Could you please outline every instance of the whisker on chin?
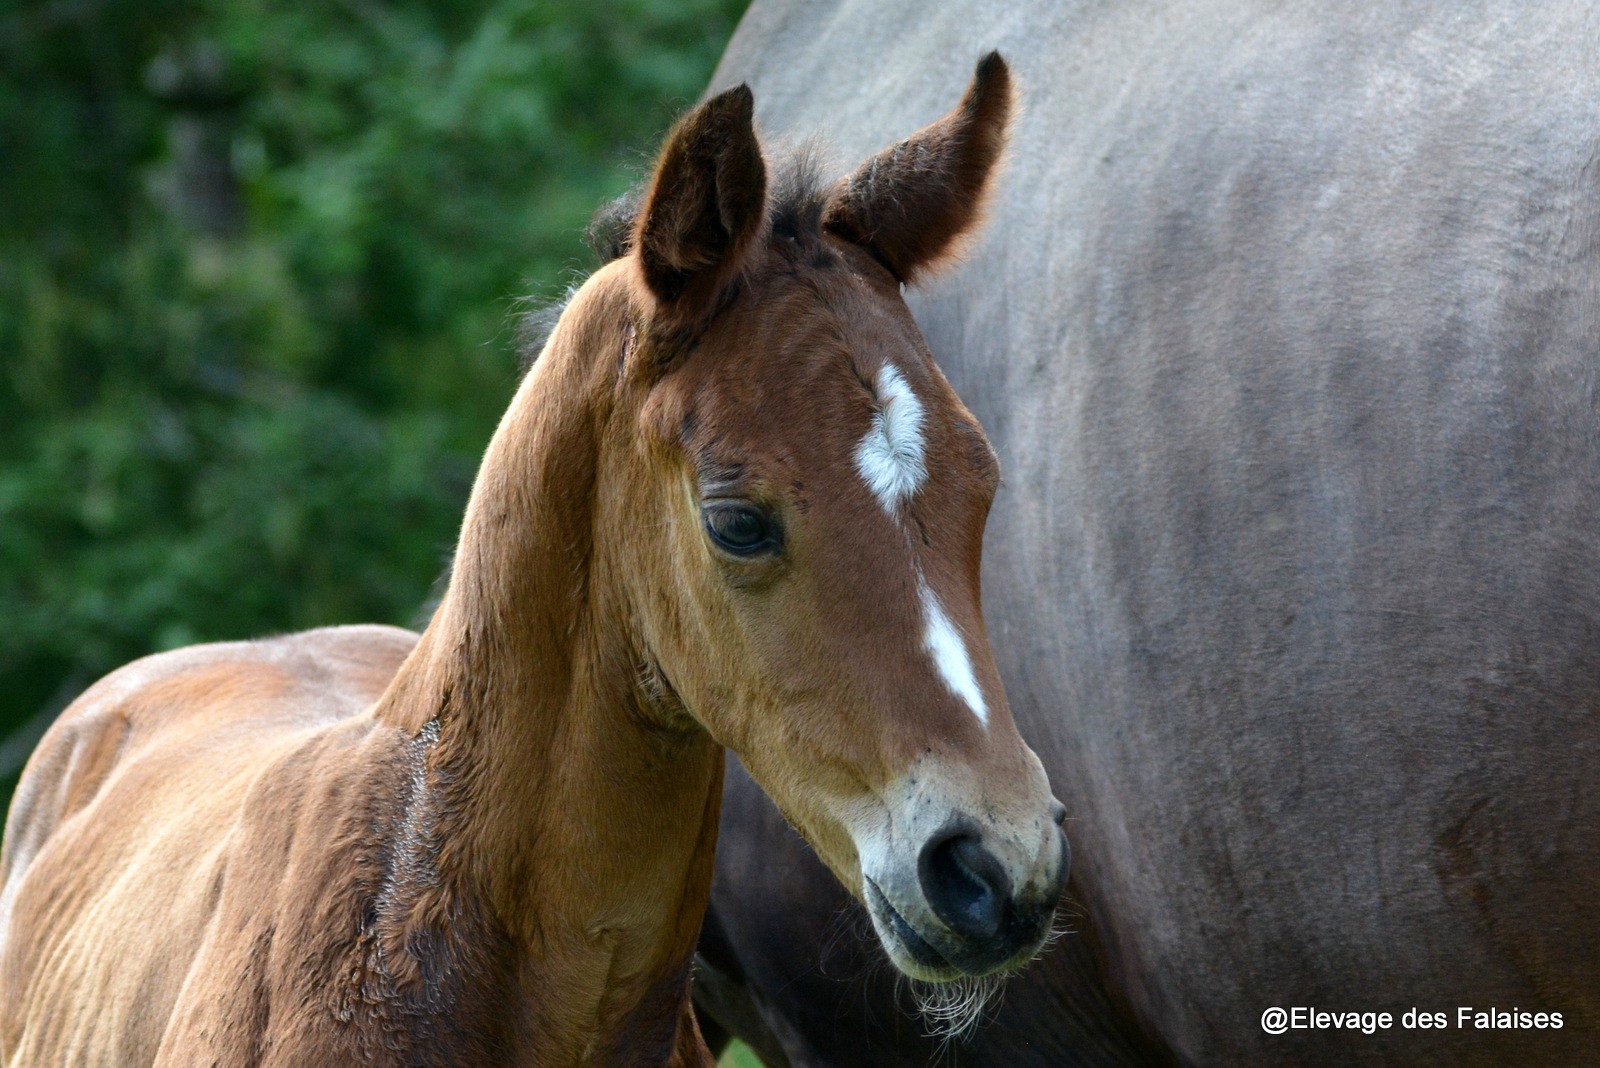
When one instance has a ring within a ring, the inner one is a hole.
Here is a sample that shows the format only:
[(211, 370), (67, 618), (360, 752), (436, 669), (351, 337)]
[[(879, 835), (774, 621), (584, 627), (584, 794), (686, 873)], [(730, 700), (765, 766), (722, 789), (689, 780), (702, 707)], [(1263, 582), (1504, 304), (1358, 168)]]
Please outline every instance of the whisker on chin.
[(981, 977), (963, 977), (949, 982), (931, 983), (910, 979), (908, 983), (925, 1026), (927, 1035), (945, 1045), (966, 1038), (997, 1010), (1004, 990), (1004, 974)]
[(1058, 913), (1040, 945), (1030, 960), (1035, 961), (1040, 959), (1047, 953), (1066, 935), (1076, 933), (1077, 929), (1072, 924), (1073, 918), (1082, 918)]
[(818, 973), (831, 978), (845, 980), (855, 980), (870, 976), (877, 967), (888, 963), (882, 952), (871, 952), (855, 955), (859, 963), (853, 974), (831, 974), (827, 965), (837, 957), (849, 960), (853, 954), (836, 952), (842, 946), (852, 942), (864, 943), (876, 947), (878, 940), (870, 920), (863, 909), (853, 909), (847, 906), (839, 909), (825, 927), (821, 942), (823, 951), (819, 954)]
[(1059, 905), (1052, 920), (1051, 926), (1031, 960), (1037, 961), (1048, 952), (1066, 935), (1078, 933), (1079, 929), (1076, 922), (1088, 920), (1087, 908), (1073, 897), (1065, 897)]

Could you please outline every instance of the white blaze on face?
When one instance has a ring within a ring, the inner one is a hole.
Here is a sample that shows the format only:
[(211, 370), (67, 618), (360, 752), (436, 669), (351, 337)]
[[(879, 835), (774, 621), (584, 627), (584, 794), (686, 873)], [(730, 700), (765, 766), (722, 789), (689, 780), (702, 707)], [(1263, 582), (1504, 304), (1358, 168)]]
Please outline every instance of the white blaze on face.
[(856, 449), (856, 461), (859, 472), (887, 512), (894, 516), (899, 504), (917, 491), (926, 479), (922, 428), (924, 408), (897, 368), (885, 362), (878, 373), (876, 384), (879, 407), (874, 414), (871, 427)]
[(940, 606), (936, 596), (919, 574), (918, 581), (920, 599), (926, 623), (924, 644), (949, 689), (958, 696), (964, 699), (982, 724), (987, 724), (987, 707), (963, 639)]
[[(885, 362), (879, 370), (875, 384), (878, 403), (870, 428), (857, 447), (855, 459), (862, 478), (889, 515), (899, 522), (899, 507), (920, 489), (927, 477), (923, 431), (924, 408), (896, 366)], [(918, 568), (917, 585), (925, 623), (924, 646), (950, 691), (964, 700), (983, 725), (987, 726), (987, 707), (963, 639), (942, 608)]]

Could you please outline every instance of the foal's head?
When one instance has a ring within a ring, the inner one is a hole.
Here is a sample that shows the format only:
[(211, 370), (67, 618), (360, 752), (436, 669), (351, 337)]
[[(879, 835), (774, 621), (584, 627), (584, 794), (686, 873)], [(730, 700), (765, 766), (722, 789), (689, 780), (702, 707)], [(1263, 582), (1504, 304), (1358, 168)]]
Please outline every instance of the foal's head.
[(1013, 96), (1005, 63), (988, 56), (957, 110), (822, 191), (796, 186), (771, 197), (746, 87), (723, 93), (691, 112), (672, 132), (617, 257), (576, 294), (565, 323), (611, 324), (619, 370), (599, 472), (598, 552), (627, 619), (644, 702), (662, 722), (701, 728), (733, 750), (841, 880), (862, 898), (893, 961), (909, 975), (934, 981), (989, 973), (1029, 958), (1044, 937), (1064, 879), (1068, 852), (1042, 765), (1016, 732), (985, 635), (979, 593), (980, 545), (999, 470), (982, 430), (939, 372), (901, 296), (901, 284), (933, 268), (974, 225), (1004, 141)]

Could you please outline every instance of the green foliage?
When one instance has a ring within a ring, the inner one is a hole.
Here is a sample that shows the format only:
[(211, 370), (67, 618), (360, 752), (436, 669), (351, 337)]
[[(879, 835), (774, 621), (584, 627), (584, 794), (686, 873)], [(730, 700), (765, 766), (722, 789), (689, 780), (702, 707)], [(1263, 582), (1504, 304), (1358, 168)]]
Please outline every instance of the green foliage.
[(729, 1046), (718, 1061), (719, 1068), (762, 1068), (762, 1063), (750, 1049), (741, 1042), (735, 1040)]
[(0, 461), (0, 735), (33, 716), (54, 695), (150, 650), (337, 622), (411, 622), (449, 551), (479, 452), (514, 387), (516, 297), (557, 294), (586, 260), (579, 235), (594, 206), (632, 182), (671, 116), (700, 93), (744, 0), (654, 0), (270, 3), (265, 0), (47, 0), (0, 17)]

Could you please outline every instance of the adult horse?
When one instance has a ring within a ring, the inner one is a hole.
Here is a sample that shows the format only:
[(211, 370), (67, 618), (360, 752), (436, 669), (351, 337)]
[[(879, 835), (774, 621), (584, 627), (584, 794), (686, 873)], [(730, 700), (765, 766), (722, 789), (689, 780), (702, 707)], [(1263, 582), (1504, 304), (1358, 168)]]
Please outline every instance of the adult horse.
[[(1000, 46), (1013, 61), (1024, 103), (1015, 152), (987, 232), (961, 272), (911, 302), (934, 352), (997, 446), (1007, 479), (989, 527), (984, 577), (991, 634), (1018, 721), (1069, 809), (1079, 932), (1010, 983), (996, 1019), (955, 1056), (967, 1068), (1175, 1059), (1204, 1063), (1574, 1063), (1595, 1049), (1600, 1012), (1600, 424), (1600, 10), (1592, 2), (1328, 4), (1238, 2), (754, 2), (713, 83), (749, 78), (767, 131), (804, 130), (823, 117), (846, 152), (936, 114), (937, 71), (960, 47)], [(742, 778), (729, 780), (699, 1003), (752, 1039), (774, 1065), (926, 1065), (934, 1049), (837, 914), (845, 904)], [(1292, 1007), (1393, 1013), (1388, 1028), (1262, 1031), (1264, 1011)], [(1403, 1023), (1411, 1008), (1442, 1014), (1443, 1028)]]
[(575, 294), (489, 446), (467, 510), (451, 583), (425, 634), (353, 627), (161, 654), (126, 667), (89, 689), (44, 738), (17, 791), (0, 860), (0, 1059), (9, 1065), (709, 1065), (688, 1005), (688, 968), (709, 886), (725, 743), (735, 748), (846, 884), (866, 898), (886, 949), (910, 974), (936, 981), (983, 974), (1030, 957), (1044, 936), (1064, 879), (1065, 849), (1045, 775), (1014, 729), (979, 618), (979, 551), (996, 468), (983, 434), (930, 361), (896, 281), (929, 270), (974, 221), (1007, 126), (1012, 94), (1004, 62), (990, 56), (957, 111), (917, 137), (914, 153), (870, 161), (856, 178), (821, 193), (791, 176), (772, 206), (748, 88), (733, 89), (700, 106), (670, 135), (622, 255)]

